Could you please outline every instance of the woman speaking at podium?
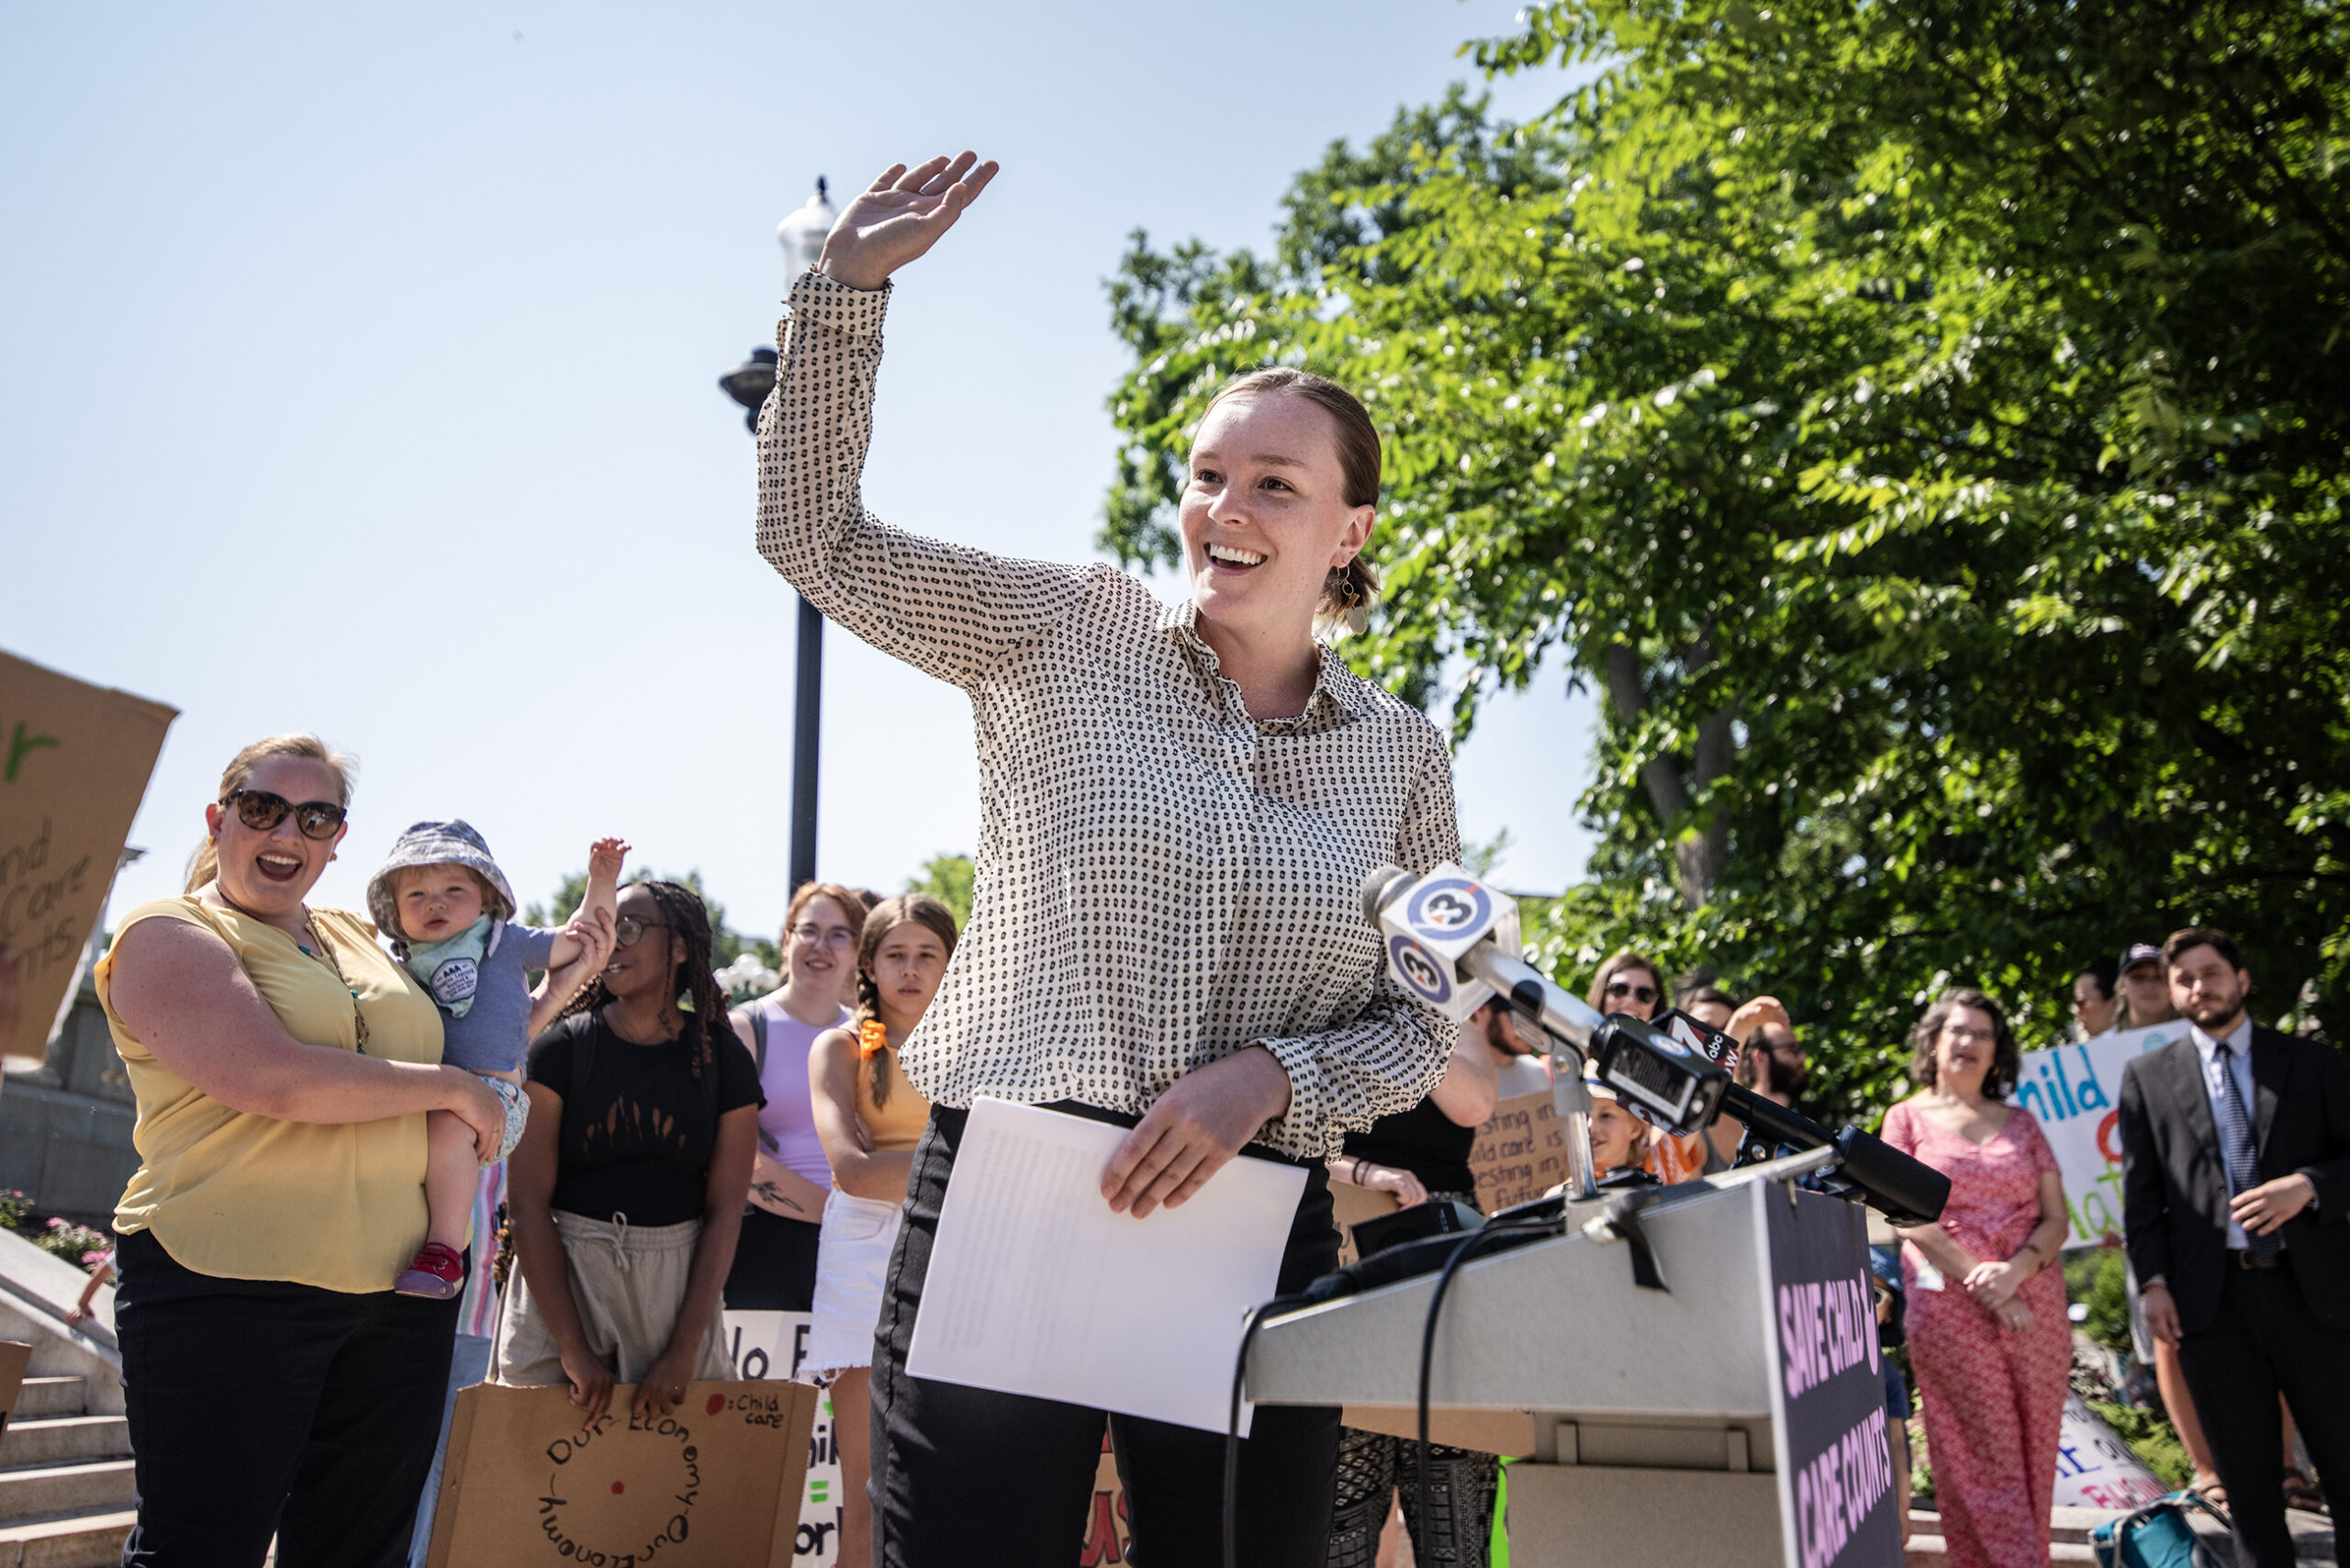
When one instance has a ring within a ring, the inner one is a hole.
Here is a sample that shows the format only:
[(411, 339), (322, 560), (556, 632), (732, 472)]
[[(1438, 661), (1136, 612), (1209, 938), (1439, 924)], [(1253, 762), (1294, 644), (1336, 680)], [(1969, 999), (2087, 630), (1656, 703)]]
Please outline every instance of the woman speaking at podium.
[[(1201, 421), (1179, 510), (1190, 601), (1170, 609), (1112, 566), (1021, 562), (902, 532), (864, 513), (859, 493), (891, 274), (929, 250), (997, 173), (968, 153), (888, 171), (850, 204), (788, 301), (776, 387), (760, 420), (760, 551), (820, 611), (878, 648), (965, 690), (974, 706), (982, 812), (973, 917), (933, 1006), (901, 1054), (907, 1079), (932, 1102), (877, 1332), (871, 1397), (876, 1560), (886, 1564), (1074, 1563), (1101, 1449), (1102, 1411), (906, 1376), (905, 1358), (965, 1113), (980, 1094), (1046, 1105), (1134, 1127), (1102, 1176), (1103, 1201), (1138, 1217), (1187, 1200), (1245, 1147), (1309, 1171), (1279, 1279), (1286, 1293), (1336, 1264), (1324, 1166), (1346, 1131), (1417, 1103), (1441, 1075), (1455, 1031), (1393, 985), (1358, 899), (1361, 878), (1384, 861), (1423, 870), (1458, 852), (1445, 745), (1425, 717), (1348, 670), (1315, 633), (1366, 604), (1376, 581), (1360, 555), (1372, 527), (1379, 479), (1379, 439), (1359, 402), (1336, 385), (1289, 370), (1259, 371), (1225, 386)], [(1265, 1407), (1243, 1448), (1238, 1505), (1242, 1557), (1251, 1564), (1320, 1564), (1326, 1551), (1338, 1411)], [(1188, 1428), (1113, 1417), (1135, 1540), (1152, 1562), (1213, 1562), (1220, 1552), (1223, 1437)]]

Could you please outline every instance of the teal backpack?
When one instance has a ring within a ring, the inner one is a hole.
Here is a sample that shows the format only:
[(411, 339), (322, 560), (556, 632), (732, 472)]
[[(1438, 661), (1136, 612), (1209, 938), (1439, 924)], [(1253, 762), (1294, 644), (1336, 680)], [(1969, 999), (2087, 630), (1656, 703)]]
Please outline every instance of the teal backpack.
[(2098, 1568), (2211, 1568), (2221, 1561), (2199, 1541), (2186, 1511), (2189, 1506), (2202, 1510), (2232, 1530), (2232, 1523), (2224, 1512), (2199, 1495), (2183, 1491), (2165, 1495), (2121, 1518), (2095, 1527), (2089, 1538)]

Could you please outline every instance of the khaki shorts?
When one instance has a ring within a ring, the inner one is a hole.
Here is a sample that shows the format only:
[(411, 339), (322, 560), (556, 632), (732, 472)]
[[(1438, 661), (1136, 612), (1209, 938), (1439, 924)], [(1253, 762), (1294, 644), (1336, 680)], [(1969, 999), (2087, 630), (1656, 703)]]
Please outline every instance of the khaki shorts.
[[(572, 1295), (589, 1347), (622, 1384), (637, 1383), (668, 1344), (687, 1288), (691, 1261), (701, 1226), (699, 1220), (652, 1228), (596, 1220), (559, 1210), (553, 1215), (567, 1260)], [(537, 1386), (565, 1384), (558, 1345), (518, 1262), (507, 1285), (493, 1355), (493, 1381), (509, 1385)], [(714, 1311), (703, 1332), (692, 1376), (699, 1381), (729, 1381), (734, 1376), (725, 1348), (722, 1312)]]

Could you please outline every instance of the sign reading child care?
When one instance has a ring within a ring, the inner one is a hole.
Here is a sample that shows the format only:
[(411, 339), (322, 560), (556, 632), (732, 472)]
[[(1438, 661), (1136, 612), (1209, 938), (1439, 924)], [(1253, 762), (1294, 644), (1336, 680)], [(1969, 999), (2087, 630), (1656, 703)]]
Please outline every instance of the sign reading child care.
[(2182, 1020), (2142, 1029), (2110, 1033), (2085, 1042), (2021, 1054), (2019, 1080), (2011, 1099), (2036, 1117), (2056, 1157), (2064, 1181), (2071, 1221), (2066, 1248), (2094, 1245), (2122, 1231), (2121, 1159), (2117, 1111), (2123, 1070), (2131, 1059), (2184, 1036), (2189, 1026)]

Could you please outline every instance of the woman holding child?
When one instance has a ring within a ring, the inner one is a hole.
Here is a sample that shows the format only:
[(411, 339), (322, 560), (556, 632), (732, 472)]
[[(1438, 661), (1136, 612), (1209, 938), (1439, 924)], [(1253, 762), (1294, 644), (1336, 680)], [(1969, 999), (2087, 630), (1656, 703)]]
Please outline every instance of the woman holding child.
[(588, 1422), (605, 1411), (615, 1382), (638, 1385), (632, 1407), (640, 1417), (667, 1416), (691, 1381), (730, 1377), (719, 1311), (751, 1175), (761, 1096), (749, 1053), (735, 1036), (713, 974), (711, 924), (700, 899), (677, 883), (642, 881), (620, 890), (614, 933), (618, 945), (601, 975), (532, 1047), (527, 1066), (530, 1119), (509, 1164), (509, 1209), (520, 1266), (502, 1304), (494, 1378), (510, 1385), (568, 1384)]
[[(1191, 601), (1170, 609), (1112, 567), (1018, 562), (895, 531), (866, 514), (858, 498), (890, 274), (929, 249), (996, 173), (969, 154), (889, 171), (843, 212), (818, 266), (792, 284), (775, 391), (760, 420), (760, 550), (829, 619), (969, 695), (979, 734), (982, 822), (974, 915), (931, 1008), (901, 1047), (904, 1079), (931, 1102), (880, 1307), (871, 1383), (874, 1561), (890, 1565), (1068, 1561), (1102, 1450), (1102, 1410), (908, 1376), (905, 1359), (969, 1105), (989, 1093), (1130, 1128), (1102, 1176), (1102, 1202), (1138, 1219), (1187, 1200), (1244, 1149), (1305, 1172), (1277, 1285), (1294, 1291), (1337, 1261), (1326, 1168), (1345, 1133), (1421, 1101), (1440, 1079), (1456, 1032), (1391, 982), (1358, 892), (1365, 874), (1387, 861), (1422, 871), (1458, 854), (1448, 756), (1434, 727), (1316, 642), (1316, 627), (1359, 621), (1377, 581), (1360, 555), (1376, 517), (1380, 439), (1359, 401), (1335, 384), (1291, 369), (1259, 370), (1226, 385), (1203, 413), (1179, 514)], [(1319, 1568), (1327, 1553), (1339, 1411), (1264, 1406), (1239, 1447), (1238, 1551), (1249, 1563)], [(1213, 1562), (1221, 1551), (1222, 1435), (1122, 1415), (1110, 1417), (1137, 1551), (1155, 1562)]]
[(397, 1563), (434, 1445), (458, 1304), (398, 1294), (393, 1284), (427, 1239), (427, 1116), (443, 1111), (470, 1133), (476, 1159), (493, 1155), (505, 1135), (508, 1113), (484, 1079), (442, 1061), (442, 1020), (422, 985), (381, 949), (365, 917), (304, 902), (346, 832), (350, 765), (316, 736), (288, 734), (249, 745), (228, 764), (184, 893), (129, 910), (94, 979), (137, 1100), (140, 1164), (117, 1209), (117, 1323), (140, 1508), (127, 1560), (258, 1568), (274, 1534), (285, 1568)]

